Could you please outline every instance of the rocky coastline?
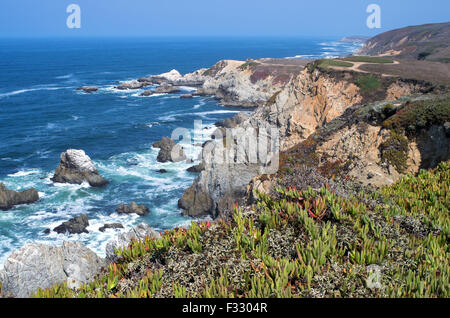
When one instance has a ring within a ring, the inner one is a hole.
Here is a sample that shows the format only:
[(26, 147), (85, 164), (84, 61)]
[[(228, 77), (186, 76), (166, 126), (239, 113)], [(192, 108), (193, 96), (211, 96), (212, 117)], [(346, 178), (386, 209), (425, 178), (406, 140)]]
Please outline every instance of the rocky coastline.
[[(450, 160), (450, 119), (446, 117), (449, 97), (448, 86), (383, 73), (371, 74), (355, 69), (347, 70), (323, 64), (318, 61), (283, 59), (250, 59), (246, 61), (223, 60), (213, 66), (184, 75), (175, 70), (163, 74), (145, 77), (118, 85), (118, 90), (135, 90), (157, 85), (153, 90), (145, 90), (140, 96), (181, 93), (181, 86), (195, 87), (197, 91), (180, 97), (213, 96), (223, 105), (255, 108), (250, 116), (243, 113), (217, 123), (212, 139), (204, 144), (200, 163), (189, 168), (189, 172), (199, 174), (177, 203), (183, 214), (195, 218), (209, 216), (215, 219), (230, 220), (234, 206), (250, 206), (259, 192), (272, 196), (276, 185), (298, 185), (298, 189), (329, 187), (344, 197), (348, 193), (374, 189), (393, 184), (407, 174), (416, 174), (422, 169), (435, 168), (440, 162)], [(30, 297), (39, 288), (43, 289), (66, 282), (72, 290), (92, 280), (111, 262), (120, 262), (122, 256), (116, 252), (136, 240), (159, 239), (161, 235), (143, 223), (117, 235), (106, 247), (106, 259), (101, 258), (81, 244), (66, 242), (59, 248), (30, 243), (9, 256), (0, 275), (2, 297)], [(104, 187), (110, 183), (99, 174), (94, 163), (83, 150), (70, 149), (61, 154), (60, 161), (52, 179), (54, 183), (88, 184), (92, 187)], [(37, 191), (32, 189), (19, 193), (8, 189), (0, 183), (0, 209), (5, 210), (20, 204), (30, 204), (40, 199)], [(164, 137), (152, 145), (159, 150), (157, 162), (179, 162), (187, 159), (182, 147), (168, 137)], [(87, 215), (82, 215), (59, 225), (52, 231), (69, 234), (85, 233), (89, 224)], [(145, 206), (132, 202), (117, 207), (116, 213), (144, 216), (151, 211)], [(417, 117), (428, 103), (444, 108), (445, 117), (427, 117), (424, 125)], [(253, 150), (268, 146), (271, 154), (263, 157), (259, 152), (253, 162)], [(99, 231), (124, 229), (122, 224), (105, 224)], [(79, 89), (89, 94), (96, 91), (97, 87), (85, 86)], [(248, 140), (264, 140), (253, 146)], [(368, 88), (364, 81), (378, 84)], [(274, 128), (277, 132), (276, 139), (271, 133)]]

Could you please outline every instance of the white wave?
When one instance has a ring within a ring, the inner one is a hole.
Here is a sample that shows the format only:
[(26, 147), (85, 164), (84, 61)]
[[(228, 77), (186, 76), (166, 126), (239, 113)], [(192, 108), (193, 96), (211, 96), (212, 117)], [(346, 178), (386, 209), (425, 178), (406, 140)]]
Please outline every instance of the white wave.
[(185, 86), (180, 86), (179, 88), (182, 90), (192, 92), (197, 91), (197, 88), (193, 87)]
[(30, 170), (28, 171), (19, 171), (13, 174), (9, 174), (8, 177), (22, 177), (38, 173), (41, 171), (37, 170)]
[(68, 74), (60, 76), (54, 77), (57, 79), (68, 79), (73, 77), (74, 75), (75, 74), (71, 73), (69, 74)]
[(35, 88), (23, 89), (5, 93), (0, 94), (0, 98), (4, 97), (8, 97), (21, 94), (35, 91), (46, 90), (52, 91), (53, 90), (69, 89), (73, 89), (75, 87), (38, 87), (40, 88)]

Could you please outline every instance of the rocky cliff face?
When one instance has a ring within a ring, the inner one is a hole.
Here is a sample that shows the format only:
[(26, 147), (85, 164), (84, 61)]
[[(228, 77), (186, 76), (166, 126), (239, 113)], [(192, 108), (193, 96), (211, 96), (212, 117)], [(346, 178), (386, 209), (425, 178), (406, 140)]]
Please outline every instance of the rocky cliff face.
[[(179, 207), (183, 209), (186, 215), (199, 216), (210, 214), (215, 217), (230, 210), (233, 203), (248, 194), (247, 186), (255, 177), (265, 174), (274, 174), (279, 168), (273, 164), (278, 160), (275, 156), (267, 160), (257, 160), (254, 164), (251, 159), (251, 145), (238, 148), (253, 136), (270, 135), (271, 128), (278, 132), (278, 150), (285, 151), (302, 142), (325, 125), (344, 114), (346, 110), (368, 99), (355, 82), (351, 72), (343, 72), (336, 74), (305, 68), (283, 88), (272, 95), (264, 105), (255, 110), (249, 118), (226, 132), (233, 137), (211, 143), (204, 150), (205, 169), (186, 192), (179, 202)], [(344, 162), (347, 157), (357, 156), (368, 163), (354, 166), (351, 174), (357, 176), (365, 175), (374, 182), (377, 175), (381, 180), (387, 175), (380, 172), (378, 165), (378, 153), (373, 151), (388, 139), (389, 134), (378, 127), (368, 127), (362, 134), (359, 127), (350, 127), (339, 131), (317, 150), (317, 155), (322, 153)], [(400, 79), (391, 79), (381, 95), (385, 98), (397, 98), (419, 92), (421, 85), (413, 85)], [(224, 151), (231, 153), (225, 165), (222, 161)], [(410, 149), (411, 161), (418, 160), (414, 155), (417, 151)], [(398, 179), (399, 174), (392, 171), (392, 180)]]
[(227, 60), (220, 62), (204, 73), (206, 76), (204, 84), (197, 92), (197, 94), (206, 95), (215, 95), (223, 105), (232, 106), (246, 106), (253, 107), (263, 105), (276, 91), (280, 89), (284, 82), (276, 80), (276, 76), (269, 71), (264, 74), (256, 69), (260, 66), (259, 62), (247, 62)]

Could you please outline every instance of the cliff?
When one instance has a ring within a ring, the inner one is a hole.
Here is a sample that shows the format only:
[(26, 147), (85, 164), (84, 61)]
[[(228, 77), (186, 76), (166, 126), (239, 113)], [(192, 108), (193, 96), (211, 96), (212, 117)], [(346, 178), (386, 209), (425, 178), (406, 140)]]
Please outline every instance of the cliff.
[[(281, 89), (274, 94), (265, 104), (254, 111), (249, 118), (234, 128), (226, 130), (226, 135), (208, 144), (203, 151), (204, 169), (179, 201), (179, 207), (183, 209), (185, 214), (192, 216), (201, 216), (210, 214), (214, 217), (225, 216), (230, 213), (233, 203), (238, 202), (243, 203), (251, 193), (248, 189), (248, 185), (256, 176), (277, 174), (278, 169), (278, 151), (282, 153), (300, 144), (322, 128), (336, 123), (335, 118), (347, 122), (356, 118), (345, 113), (355, 105), (371, 105), (377, 101), (395, 103), (400, 97), (432, 91), (439, 89), (430, 83), (393, 77), (371, 75), (370, 80), (376, 82), (377, 86), (367, 88), (364, 81), (368, 75), (353, 71), (342, 71), (321, 67), (313, 63), (306, 66)], [(356, 156), (367, 163), (354, 168), (351, 172), (360, 182), (367, 183), (363, 175), (369, 165), (377, 166), (379, 154), (372, 149), (379, 148), (389, 138), (389, 134), (379, 126), (364, 130), (348, 125), (341, 126), (328, 141), (315, 150), (314, 156), (330, 156), (336, 161), (341, 160), (346, 163), (348, 157)], [(374, 174), (379, 181), (371, 183), (379, 186), (389, 184), (397, 180), (403, 174), (391, 172), (390, 177), (374, 168), (374, 171), (367, 170), (370, 175)], [(265, 158), (255, 149), (264, 148), (259, 142), (262, 137), (269, 135), (272, 129), (277, 131), (276, 142), (269, 142), (270, 158)], [(411, 145), (410, 160), (416, 162), (411, 166), (420, 166), (420, 158), (414, 155), (418, 150)], [(359, 152), (349, 151), (352, 146), (357, 147)], [(352, 139), (359, 142), (352, 145)], [(418, 172), (412, 168), (408, 172)], [(255, 157), (252, 161), (252, 150)]]

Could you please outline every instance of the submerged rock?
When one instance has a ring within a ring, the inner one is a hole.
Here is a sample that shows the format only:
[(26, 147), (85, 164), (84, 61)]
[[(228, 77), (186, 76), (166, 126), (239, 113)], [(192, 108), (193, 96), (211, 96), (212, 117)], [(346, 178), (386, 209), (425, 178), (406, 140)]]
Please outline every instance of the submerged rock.
[(79, 88), (76, 90), (81, 90), (85, 92), (86, 93), (90, 93), (98, 91), (98, 88), (94, 86), (84, 86)]
[(89, 233), (87, 229), (86, 229), (89, 225), (88, 217), (86, 213), (82, 215), (71, 219), (70, 220), (63, 223), (59, 226), (54, 229), (53, 231), (57, 232), (59, 234), (66, 234), (64, 233), (74, 234)]
[(16, 205), (33, 203), (39, 200), (39, 196), (38, 192), (34, 188), (21, 192), (17, 192), (12, 190), (8, 190), (4, 184), (0, 182), (0, 210), (8, 210), (12, 208)]
[(144, 205), (139, 205), (135, 202), (131, 202), (129, 206), (122, 204), (117, 207), (116, 212), (120, 214), (132, 214), (134, 213), (140, 215), (138, 216), (143, 216), (147, 215), (150, 211), (149, 208)]
[(192, 99), (194, 96), (191, 94), (184, 94), (180, 96), (180, 99)]
[(153, 144), (154, 149), (159, 147), (160, 151), (157, 157), (157, 161), (162, 163), (167, 162), (178, 162), (186, 160), (186, 156), (181, 146), (175, 143), (175, 141), (167, 137), (163, 137), (161, 140)]
[(85, 181), (87, 181), (91, 187), (101, 187), (107, 185), (109, 182), (100, 176), (91, 159), (87, 156), (83, 150), (70, 149), (60, 155), (60, 164), (57, 168), (53, 177), (51, 180), (56, 183), (60, 183), (81, 184)]
[(100, 232), (104, 232), (108, 229), (122, 229), (124, 228), (122, 224), (118, 223), (114, 223), (112, 224), (105, 224), (101, 227), (99, 229)]
[(121, 249), (126, 247), (130, 244), (131, 240), (144, 240), (146, 237), (159, 239), (161, 237), (160, 234), (153, 229), (146, 223), (142, 223), (137, 226), (132, 228), (128, 231), (119, 235), (113, 239), (108, 242), (106, 248), (106, 257), (108, 261), (113, 262), (120, 260), (120, 257), (114, 252), (118, 249)]
[(57, 284), (67, 282), (69, 288), (79, 288), (81, 284), (90, 282), (96, 275), (100, 273), (102, 267), (106, 265), (104, 259), (99, 257), (89, 249), (78, 242), (64, 242), (61, 247), (40, 245), (35, 243), (26, 245), (20, 249), (12, 253), (6, 261), (4, 270), (0, 272), (0, 281), (2, 284), (2, 292), (3, 296), (8, 297), (27, 298), (35, 294), (38, 288), (42, 289), (49, 288)]

